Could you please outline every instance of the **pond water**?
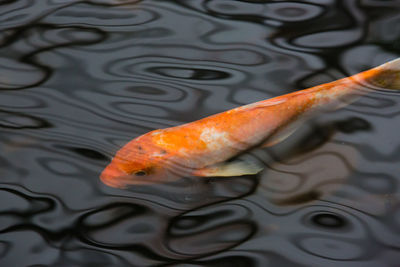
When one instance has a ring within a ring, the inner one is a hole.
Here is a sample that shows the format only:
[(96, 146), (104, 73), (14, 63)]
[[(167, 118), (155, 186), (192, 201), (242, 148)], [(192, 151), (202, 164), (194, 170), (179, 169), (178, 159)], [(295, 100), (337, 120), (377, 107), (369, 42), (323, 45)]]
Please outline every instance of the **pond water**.
[(117, 150), (131, 139), (152, 130), (181, 124), (248, 103), (292, 92), (357, 73), (400, 56), (400, 1), (359, 0), (249, 1), (207, 0), (170, 1), (128, 1), (118, 0), (67, 1), (63, 0), (23, 1), (0, 1), (0, 266), (351, 266), (399, 266), (400, 256), (400, 93), (387, 91), (375, 92), (340, 110), (323, 114), (305, 124), (295, 135), (275, 147), (251, 151), (248, 156), (260, 159), (266, 167), (260, 175), (228, 178), (184, 178), (178, 183), (135, 187), (125, 190), (108, 187), (99, 181), (99, 175)]

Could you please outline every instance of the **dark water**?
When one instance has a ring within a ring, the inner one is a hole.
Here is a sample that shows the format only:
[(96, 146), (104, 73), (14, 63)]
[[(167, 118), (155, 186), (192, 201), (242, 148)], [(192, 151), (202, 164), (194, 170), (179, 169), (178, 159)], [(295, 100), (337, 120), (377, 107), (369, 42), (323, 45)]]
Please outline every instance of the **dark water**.
[(102, 184), (98, 177), (114, 153), (129, 140), (150, 130), (176, 125), (255, 101), (295, 91), (356, 73), (400, 56), (400, 1), (355, 0), (263, 1), (194, 0), (188, 1), (121, 1), (113, 0), (74, 1), (57, 0), (22, 1), (5, 0), (0, 3), (0, 266), (141, 266), (158, 265), (193, 266), (400, 266), (400, 94), (385, 91), (372, 94), (341, 110), (320, 116), (307, 124), (288, 140), (274, 148), (256, 150), (248, 155), (264, 162), (266, 170), (258, 176), (217, 179), (185, 179), (174, 185), (139, 186), (128, 190), (113, 189)]

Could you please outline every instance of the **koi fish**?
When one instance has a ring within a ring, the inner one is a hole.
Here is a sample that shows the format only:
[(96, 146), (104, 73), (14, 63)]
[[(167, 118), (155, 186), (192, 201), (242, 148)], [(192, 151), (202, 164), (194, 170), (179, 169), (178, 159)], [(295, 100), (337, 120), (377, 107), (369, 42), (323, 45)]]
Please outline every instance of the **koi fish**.
[(258, 147), (267, 147), (281, 142), (293, 133), (304, 121), (322, 110), (333, 110), (348, 105), (362, 95), (376, 89), (400, 89), (400, 58), (374, 68), (349, 77), (296, 92), (239, 107), (186, 124), (168, 128), (151, 131), (132, 140), (120, 149), (110, 163), (104, 170), (100, 177), (101, 181), (111, 187), (123, 188), (129, 185), (149, 184), (170, 182), (186, 175), (204, 177), (218, 177), (252, 175), (259, 173), (263, 168), (258, 164), (246, 161), (227, 161), (247, 150)]

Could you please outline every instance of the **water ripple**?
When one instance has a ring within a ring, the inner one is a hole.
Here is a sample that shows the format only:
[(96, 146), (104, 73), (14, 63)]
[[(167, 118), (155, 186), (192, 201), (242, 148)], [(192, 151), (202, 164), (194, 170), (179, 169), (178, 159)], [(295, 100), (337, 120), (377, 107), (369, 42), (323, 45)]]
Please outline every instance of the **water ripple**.
[(266, 165), (261, 175), (219, 179), (186, 177), (174, 183), (135, 187), (128, 190), (109, 188), (98, 181), (100, 173), (118, 149), (131, 139), (153, 129), (178, 125), (245, 104), (328, 82), (362, 71), (400, 56), (399, 6), (396, 1), (356, 0), (258, 1), (201, 0), (197, 1), (110, 0), (68, 1), (63, 0), (29, 1), (10, 0), (0, 2), (0, 175), (1, 179), (0, 192), (0, 258), (3, 266), (29, 266), (38, 265), (61, 266), (229, 266), (233, 263), (239, 266), (396, 266), (400, 253), (400, 200), (398, 170), (400, 150), (398, 135), (400, 94), (386, 90), (375, 91), (343, 109), (323, 114), (303, 125), (294, 135), (275, 147), (250, 151), (246, 156)]

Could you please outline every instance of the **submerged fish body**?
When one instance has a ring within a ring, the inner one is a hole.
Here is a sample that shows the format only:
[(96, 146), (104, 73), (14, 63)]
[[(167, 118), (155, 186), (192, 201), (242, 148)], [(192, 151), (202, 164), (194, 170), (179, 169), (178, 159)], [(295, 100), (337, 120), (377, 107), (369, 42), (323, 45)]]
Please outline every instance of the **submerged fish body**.
[(248, 162), (234, 162), (226, 163), (226, 161), (247, 150), (256, 147), (270, 146), (287, 138), (306, 119), (322, 110), (339, 108), (348, 104), (372, 89), (400, 89), (400, 58), (367, 71), (339, 80), (300, 91), (250, 104), (230, 110), (189, 123), (174, 127), (152, 131), (136, 138), (128, 143), (118, 151), (110, 164), (105, 168), (100, 177), (105, 184), (114, 187), (122, 188), (128, 185), (160, 183), (171, 181), (186, 175), (197, 176), (236, 176), (257, 173), (263, 169), (254, 163)]

